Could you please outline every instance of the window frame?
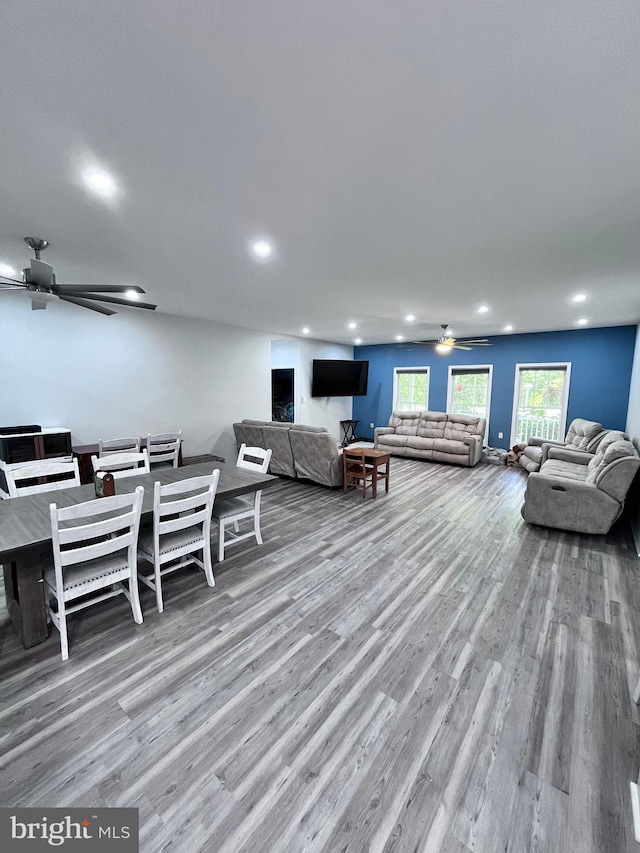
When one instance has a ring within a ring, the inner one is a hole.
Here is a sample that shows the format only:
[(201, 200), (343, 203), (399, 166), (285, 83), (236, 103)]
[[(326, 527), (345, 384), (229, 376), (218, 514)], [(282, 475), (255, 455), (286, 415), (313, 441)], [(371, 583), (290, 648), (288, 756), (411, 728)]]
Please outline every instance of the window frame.
[(430, 380), (430, 365), (422, 365), (415, 366), (393, 367), (393, 392), (392, 411), (397, 411), (398, 393), (398, 375), (404, 373), (424, 373), (427, 377), (427, 383), (425, 407), (424, 411), (429, 410)]
[(454, 371), (461, 373), (466, 371), (471, 372), (482, 373), (486, 372), (488, 377), (487, 388), (486, 421), (485, 437), (484, 442), (486, 446), (488, 443), (492, 390), (493, 368), (493, 364), (454, 365), (450, 364), (448, 368), (447, 401), (446, 410), (449, 414), (453, 401), (453, 383)]
[(515, 370), (511, 428), (509, 446), (513, 447), (517, 441), (517, 413), (520, 394), (520, 379), (522, 371), (539, 369), (548, 370), (565, 370), (565, 379), (561, 403), (562, 407), (559, 429), (559, 440), (563, 439), (566, 434), (567, 423), (568, 401), (570, 389), (571, 362), (565, 361), (551, 361), (553, 362), (516, 363)]

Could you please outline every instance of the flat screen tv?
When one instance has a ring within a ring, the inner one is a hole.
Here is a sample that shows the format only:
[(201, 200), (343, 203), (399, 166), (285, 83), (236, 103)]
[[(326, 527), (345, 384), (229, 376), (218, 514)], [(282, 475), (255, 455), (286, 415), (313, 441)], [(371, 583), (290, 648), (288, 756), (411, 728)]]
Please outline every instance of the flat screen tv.
[(369, 362), (352, 360), (324, 360), (314, 359), (312, 374), (312, 397), (353, 396), (363, 396), (367, 394), (368, 372)]

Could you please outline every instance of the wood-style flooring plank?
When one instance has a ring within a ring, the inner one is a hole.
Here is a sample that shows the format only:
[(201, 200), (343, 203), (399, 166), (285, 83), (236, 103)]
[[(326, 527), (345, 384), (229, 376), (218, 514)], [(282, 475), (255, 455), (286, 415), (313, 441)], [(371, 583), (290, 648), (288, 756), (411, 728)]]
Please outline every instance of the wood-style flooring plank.
[(214, 564), (216, 587), (208, 588), (200, 571), (177, 572), (164, 579), (166, 611), (157, 614), (153, 592), (142, 590), (143, 624), (135, 625), (126, 601), (115, 599), (71, 617), (70, 660), (61, 662), (57, 635), (25, 652), (0, 611), (0, 805), (131, 806), (139, 808), (142, 853), (322, 853), (494, 853), (608, 853), (634, 851), (628, 790), (640, 767), (639, 711), (630, 697), (640, 675), (640, 567), (627, 527), (619, 524), (604, 538), (526, 526), (519, 513), (527, 476), (521, 471), (483, 464), (471, 469), (393, 458), (390, 493), (372, 498), (284, 479), (263, 495), (263, 547), (249, 541), (230, 548), (223, 564)]

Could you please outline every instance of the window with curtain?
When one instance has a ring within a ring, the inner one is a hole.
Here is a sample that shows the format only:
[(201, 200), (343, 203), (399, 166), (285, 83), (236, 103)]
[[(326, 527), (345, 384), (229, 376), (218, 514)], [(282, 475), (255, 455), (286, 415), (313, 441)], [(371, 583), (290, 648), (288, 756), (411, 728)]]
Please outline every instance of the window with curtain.
[(393, 411), (419, 411), (428, 409), (429, 377), (429, 367), (413, 367), (409, 368), (394, 368), (394, 386)]
[(570, 362), (557, 364), (520, 364), (516, 366), (516, 372), (511, 440), (512, 444), (526, 442), (529, 436), (537, 436), (554, 440), (562, 439), (565, 433), (570, 374)]

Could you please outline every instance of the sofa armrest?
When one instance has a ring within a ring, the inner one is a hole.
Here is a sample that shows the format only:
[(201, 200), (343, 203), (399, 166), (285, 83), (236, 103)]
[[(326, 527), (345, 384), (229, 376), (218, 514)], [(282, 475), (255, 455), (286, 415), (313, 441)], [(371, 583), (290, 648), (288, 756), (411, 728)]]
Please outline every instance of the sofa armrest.
[(469, 448), (469, 462), (471, 466), (475, 465), (480, 460), (482, 453), (483, 437), (480, 435), (465, 435), (462, 440)]
[(547, 459), (555, 459), (568, 462), (572, 462), (577, 464), (588, 465), (593, 458), (593, 454), (568, 448), (564, 446), (556, 446), (547, 443), (543, 444), (542, 463)]
[(374, 440), (378, 435), (391, 434), (395, 433), (395, 428), (391, 427), (376, 427), (374, 430)]
[(531, 436), (527, 438), (527, 444), (538, 446), (542, 446), (545, 444), (561, 447), (566, 446), (564, 441), (551, 440), (547, 438), (543, 438), (535, 436)]

